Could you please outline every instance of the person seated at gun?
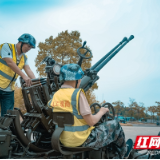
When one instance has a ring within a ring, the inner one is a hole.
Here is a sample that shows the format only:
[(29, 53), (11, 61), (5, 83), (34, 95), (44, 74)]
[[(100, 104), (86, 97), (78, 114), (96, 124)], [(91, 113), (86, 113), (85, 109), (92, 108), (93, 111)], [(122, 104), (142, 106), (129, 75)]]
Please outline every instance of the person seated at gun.
[[(5, 113), (6, 115), (8, 109), (12, 110), (14, 106), (14, 94), (15, 82), (19, 75), (23, 78), (26, 83), (26, 86), (30, 86), (31, 84), (31, 79), (34, 79), (35, 77), (34, 73), (32, 71), (29, 66), (27, 58), (28, 57), (24, 54), (27, 52), (32, 48), (35, 48), (36, 43), (35, 39), (32, 35), (28, 34), (22, 34), (18, 39), (18, 43), (16, 44), (5, 43), (0, 45), (0, 98), (1, 112), (1, 116), (3, 117)], [(29, 76), (27, 76), (20, 70), (24, 69), (26, 73)]]
[(69, 128), (65, 128), (60, 137), (60, 140), (63, 145), (69, 147), (75, 147), (79, 146), (95, 148), (100, 148), (108, 145), (113, 142), (118, 148), (122, 158), (127, 158), (132, 150), (133, 143), (131, 139), (127, 140), (129, 145), (127, 148), (125, 141), (125, 136), (122, 128), (117, 120), (113, 120), (102, 123), (97, 126), (93, 126), (98, 123), (103, 115), (110, 111), (108, 108), (101, 107), (98, 113), (93, 116), (84, 92), (83, 89), (78, 88), (81, 82), (81, 78), (83, 77), (84, 73), (81, 68), (78, 64), (67, 64), (62, 67), (60, 71), (60, 75), (59, 79), (64, 83), (59, 90), (54, 94), (52, 99), (48, 103), (48, 107), (52, 108), (52, 112), (71, 112), (74, 116), (74, 125)]

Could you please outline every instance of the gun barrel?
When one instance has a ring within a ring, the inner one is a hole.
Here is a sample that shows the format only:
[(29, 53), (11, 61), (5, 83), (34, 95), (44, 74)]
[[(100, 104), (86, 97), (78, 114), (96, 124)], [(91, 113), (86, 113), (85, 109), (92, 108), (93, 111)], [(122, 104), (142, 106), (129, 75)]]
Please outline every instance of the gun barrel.
[(88, 84), (91, 79), (92, 78), (88, 76), (84, 76), (81, 81), (79, 88), (85, 89), (85, 86), (86, 88)]
[(135, 37), (132, 35), (128, 38), (130, 39), (126, 39), (128, 40), (126, 41), (116, 50), (111, 54), (110, 53), (110, 57), (109, 55), (101, 64), (98, 64), (100, 65), (95, 68), (93, 69), (97, 72), (98, 72), (111, 60), (123, 47), (130, 41)]
[[(108, 53), (102, 58), (92, 67), (91, 66), (90, 70), (93, 70), (97, 72), (101, 70), (116, 54), (131, 40), (135, 37), (132, 34), (129, 38), (128, 40), (126, 37), (115, 47)], [(85, 89), (90, 83), (91, 82), (93, 81), (91, 77), (91, 76), (86, 75), (82, 78), (79, 88), (81, 88)]]
[(42, 86), (46, 84), (46, 82), (44, 82), (42, 83), (33, 85), (29, 87), (24, 88), (27, 89), (34, 87), (41, 86)]
[(120, 44), (117, 45), (109, 52), (103, 57), (95, 64), (89, 69), (93, 70), (100, 64), (109, 56), (111, 55), (113, 51), (114, 51), (121, 45), (125, 42), (127, 41), (127, 37), (124, 37), (122, 41), (118, 43)]
[[(34, 79), (31, 79), (32, 82), (42, 82), (47, 80), (47, 78), (38, 78)], [(21, 83), (24, 84), (25, 82), (21, 77)]]
[[(38, 81), (32, 82), (32, 85), (40, 84), (45, 83), (47, 83), (46, 80), (42, 80), (44, 81)], [(27, 86), (25, 82), (23, 85), (24, 87)]]
[(41, 81), (43, 81), (47, 79), (45, 78), (37, 78), (35, 79), (31, 79), (32, 82)]

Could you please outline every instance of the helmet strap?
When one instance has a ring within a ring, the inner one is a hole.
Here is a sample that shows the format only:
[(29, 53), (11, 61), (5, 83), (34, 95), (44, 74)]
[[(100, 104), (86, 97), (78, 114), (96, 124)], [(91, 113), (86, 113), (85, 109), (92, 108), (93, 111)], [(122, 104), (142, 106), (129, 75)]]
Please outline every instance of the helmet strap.
[(78, 80), (76, 80), (76, 83), (75, 88), (77, 88), (78, 82)]
[(22, 41), (21, 46), (21, 54), (22, 52), (23, 54), (22, 49), (24, 43)]

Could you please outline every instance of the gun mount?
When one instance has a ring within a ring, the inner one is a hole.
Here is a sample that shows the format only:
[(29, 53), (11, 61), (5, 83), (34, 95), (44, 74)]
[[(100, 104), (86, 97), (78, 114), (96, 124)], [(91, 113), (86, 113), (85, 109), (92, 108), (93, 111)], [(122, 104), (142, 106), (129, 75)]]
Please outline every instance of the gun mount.
[[(16, 108), (13, 110), (9, 110), (5, 116), (0, 118), (0, 157), (11, 158), (37, 158), (41, 157), (46, 158), (110, 158), (109, 153), (107, 156), (103, 156), (113, 147), (108, 146), (97, 151), (91, 148), (75, 147), (77, 148), (68, 148), (61, 145), (59, 141), (59, 137), (64, 128), (61, 127), (55, 128), (55, 122), (59, 125), (59, 117), (63, 118), (67, 124), (73, 124), (73, 116), (70, 114), (65, 115), (62, 113), (52, 114), (52, 110), (47, 105), (48, 101), (52, 98), (54, 94), (62, 85), (59, 81), (60, 68), (63, 66), (57, 62), (49, 56), (44, 58), (41, 64), (46, 63), (45, 71), (47, 74), (47, 78), (32, 79), (32, 87), (27, 87), (24, 80), (21, 77), (20, 79), (24, 101), (27, 112), (24, 114), (22, 114), (20, 109)], [(116, 46), (108, 53), (89, 69), (84, 70), (85, 75), (82, 79), (80, 86), (82, 88), (86, 91), (100, 78), (96, 75), (128, 42), (135, 37), (131, 36), (128, 40), (126, 37)], [(85, 47), (86, 42), (84, 42), (82, 47), (78, 48), (77, 52), (80, 57), (77, 63), (81, 66), (83, 59), (87, 59), (92, 57), (92, 53), (89, 49)], [(112, 109), (113, 116), (109, 115), (114, 119), (114, 110), (111, 104), (107, 103), (104, 105), (109, 105)], [(81, 54), (80, 49), (84, 49), (87, 51), (83, 54)], [(84, 152), (87, 152), (89, 156), (84, 156)], [(20, 121), (19, 116), (23, 117), (21, 123)], [(105, 117), (101, 120), (104, 121)]]

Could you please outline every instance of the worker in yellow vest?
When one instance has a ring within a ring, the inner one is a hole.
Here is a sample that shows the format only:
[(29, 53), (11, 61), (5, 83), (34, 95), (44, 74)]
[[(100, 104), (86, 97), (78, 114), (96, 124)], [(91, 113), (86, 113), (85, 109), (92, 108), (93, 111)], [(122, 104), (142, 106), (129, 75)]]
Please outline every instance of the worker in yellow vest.
[(125, 140), (125, 136), (122, 128), (117, 120), (110, 120), (95, 126), (94, 125), (98, 123), (104, 114), (109, 111), (108, 108), (101, 107), (98, 113), (93, 116), (84, 92), (83, 89), (79, 88), (80, 83), (82, 78), (84, 74), (80, 66), (76, 64), (67, 64), (62, 67), (60, 71), (60, 75), (59, 80), (64, 83), (59, 90), (54, 94), (52, 99), (48, 103), (48, 107), (52, 108), (52, 112), (71, 112), (74, 116), (74, 125), (65, 127), (60, 137), (60, 140), (63, 145), (69, 147), (75, 147), (79, 146), (96, 148), (100, 148), (108, 145), (113, 144), (117, 146), (119, 151), (119, 155), (115, 154), (116, 153), (114, 150), (115, 157), (119, 156), (122, 158), (128, 158), (133, 146), (133, 142), (130, 138), (126, 143)]
[[(34, 79), (35, 77), (34, 73), (32, 71), (29, 66), (27, 57), (25, 53), (27, 53), (31, 48), (35, 48), (36, 47), (36, 43), (35, 39), (32, 35), (28, 34), (22, 34), (18, 39), (18, 43), (16, 44), (5, 43), (0, 45), (0, 96), (1, 114), (2, 118), (9, 108), (10, 109), (12, 110), (14, 106), (14, 92), (15, 82), (17, 78), (19, 75), (23, 78), (27, 85), (27, 86), (31, 86), (31, 79)], [(20, 70), (24, 69), (26, 73), (29, 76), (27, 76)]]

